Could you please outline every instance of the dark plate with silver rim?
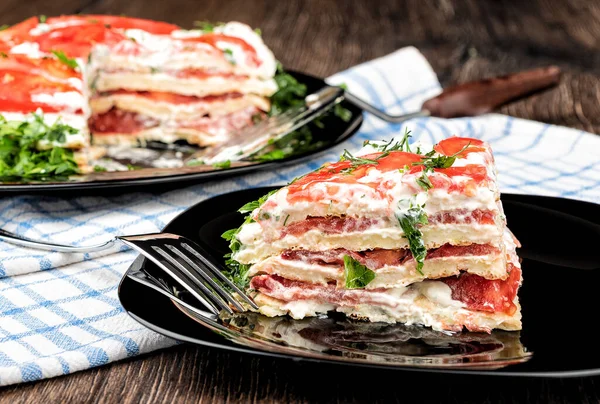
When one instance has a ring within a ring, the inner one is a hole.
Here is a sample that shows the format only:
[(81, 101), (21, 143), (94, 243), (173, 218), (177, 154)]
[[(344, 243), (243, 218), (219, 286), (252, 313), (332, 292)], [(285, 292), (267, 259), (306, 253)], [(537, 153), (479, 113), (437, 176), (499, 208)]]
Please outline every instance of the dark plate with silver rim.
[[(524, 282), (519, 294), (523, 316), (523, 330), (519, 332), (495, 331), (491, 334), (467, 333), (450, 334), (433, 331), (424, 327), (350, 321), (337, 315), (295, 321), (287, 317), (269, 318), (253, 313), (224, 317), (218, 321), (209, 320), (125, 276), (119, 288), (119, 297), (126, 311), (135, 319), (147, 327), (167, 336), (192, 343), (240, 352), (301, 360), (417, 371), (462, 373), (504, 376), (563, 377), (600, 375), (600, 348), (590, 336), (572, 331), (577, 327), (589, 327), (594, 320), (597, 306), (596, 286), (600, 281), (600, 255), (596, 247), (600, 241), (600, 205), (575, 200), (538, 196), (504, 194), (502, 198), (509, 225), (524, 246), (519, 251), (522, 261)], [(190, 238), (200, 244), (221, 262), (228, 244), (219, 237), (226, 230), (239, 226), (244, 217), (236, 211), (245, 202), (255, 200), (274, 188), (257, 188), (221, 195), (199, 203), (178, 216), (163, 230)], [(128, 271), (156, 274), (157, 268), (150, 262), (139, 256)]]
[[(274, 170), (284, 165), (295, 164), (320, 154), (348, 139), (358, 131), (363, 121), (362, 110), (354, 105), (344, 101), (340, 104), (352, 113), (351, 118), (345, 121), (331, 113), (322, 118), (322, 125), (310, 125), (313, 142), (321, 142), (309, 151), (298, 153), (280, 160), (261, 162), (243, 162), (235, 164), (228, 168), (217, 168), (209, 166), (188, 166), (168, 168), (148, 167), (128, 171), (98, 172), (77, 176), (68, 181), (22, 182), (16, 183), (0, 182), (0, 193), (47, 192), (128, 187), (149, 186), (182, 182), (200, 182), (244, 174), (260, 170)], [(183, 145), (177, 150), (167, 150), (137, 149), (138, 153), (130, 153), (133, 158), (132, 165), (136, 166), (136, 157), (140, 161), (151, 159), (166, 159), (176, 155), (178, 150), (196, 150)], [(316, 91), (325, 85), (324, 80), (306, 74), (295, 72), (288, 72), (300, 82), (306, 85), (308, 94)], [(145, 156), (139, 153), (146, 151)], [(130, 161), (120, 161), (125, 164)]]

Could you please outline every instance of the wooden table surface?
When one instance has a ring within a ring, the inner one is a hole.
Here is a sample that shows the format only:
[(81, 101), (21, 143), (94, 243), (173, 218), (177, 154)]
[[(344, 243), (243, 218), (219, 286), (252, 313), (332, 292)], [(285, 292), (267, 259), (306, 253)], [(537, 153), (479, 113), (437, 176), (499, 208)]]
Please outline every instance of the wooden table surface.
[[(444, 85), (550, 64), (560, 65), (564, 72), (560, 87), (502, 107), (499, 111), (510, 115), (578, 128), (600, 134), (600, 2), (596, 0), (460, 0), (375, 1), (371, 0), (127, 0), (61, 0), (50, 2), (39, 0), (3, 0), (0, 6), (0, 24), (12, 24), (31, 16), (85, 13), (123, 14), (166, 21), (189, 27), (197, 20), (223, 21), (238, 20), (262, 29), (264, 39), (284, 65), (319, 76), (324, 76), (389, 53), (403, 46), (414, 45), (426, 55)], [(332, 401), (339, 402), (360, 401), (379, 402), (412, 400), (426, 402), (490, 403), (512, 401), (543, 402), (596, 402), (600, 399), (599, 378), (550, 380), (495, 378), (472, 376), (437, 376), (433, 374), (371, 370), (330, 365), (304, 364), (186, 345), (63, 377), (0, 389), (0, 401), (14, 403), (84, 401), (115, 402), (273, 401), (292, 402)]]

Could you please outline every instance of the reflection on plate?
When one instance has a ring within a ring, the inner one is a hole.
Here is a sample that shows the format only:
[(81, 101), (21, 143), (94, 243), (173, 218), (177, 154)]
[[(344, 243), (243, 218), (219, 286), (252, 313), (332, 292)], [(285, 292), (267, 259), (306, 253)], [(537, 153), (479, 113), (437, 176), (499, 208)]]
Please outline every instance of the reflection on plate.
[[(538, 196), (503, 194), (503, 205), (513, 231), (523, 244), (521, 251), (524, 279), (520, 294), (523, 317), (523, 329), (520, 333), (496, 331), (491, 334), (464, 333), (452, 335), (436, 332), (422, 327), (355, 322), (337, 318), (316, 318), (297, 321), (286, 318), (267, 318), (253, 314), (233, 317), (220, 321), (208, 321), (195, 315), (192, 311), (178, 307), (169, 299), (127, 277), (123, 278), (119, 291), (119, 297), (126, 311), (135, 319), (149, 328), (173, 338), (197, 344), (253, 354), (350, 365), (359, 365), (395, 369), (510, 376), (545, 377), (567, 377), (600, 375), (600, 345), (595, 344), (588, 329), (598, 307), (597, 286), (600, 282), (600, 255), (597, 247), (600, 242), (600, 205), (573, 200)], [(255, 188), (222, 195), (201, 202), (175, 218), (163, 231), (189, 237), (204, 247), (215, 262), (222, 262), (223, 255), (228, 251), (227, 242), (218, 236), (226, 230), (239, 226), (244, 216), (236, 211), (240, 205), (263, 195), (273, 188)], [(143, 271), (156, 274), (156, 266), (139, 256), (130, 268), (130, 272)], [(546, 231), (548, 225), (552, 226), (553, 232)]]
[(520, 332), (495, 331), (491, 334), (479, 333), (447, 333), (435, 331), (418, 325), (412, 325), (360, 322), (337, 316), (296, 320), (286, 317), (271, 318), (255, 313), (243, 313), (230, 316), (224, 315), (219, 322), (212, 321), (177, 303), (178, 308), (195, 320), (234, 342), (258, 349), (310, 357), (334, 356), (339, 360), (359, 363), (364, 362), (390, 366), (405, 366), (435, 368), (457, 368), (498, 369), (509, 365), (528, 361), (532, 354), (520, 343)]
[[(221, 168), (203, 165), (195, 166), (186, 166), (182, 162), (198, 150), (184, 145), (172, 146), (155, 143), (148, 149), (129, 149), (125, 154), (120, 148), (113, 148), (108, 152), (115, 166), (135, 168), (127, 171), (99, 172), (76, 176), (70, 181), (23, 183), (0, 183), (0, 193), (15, 192), (48, 192), (81, 189), (91, 189), (140, 186), (185, 181), (206, 181), (228, 176), (244, 174), (252, 171), (276, 169), (282, 165), (295, 163), (315, 156), (348, 139), (357, 132), (362, 123), (362, 110), (347, 102), (342, 102), (343, 107), (352, 113), (351, 119), (347, 122), (333, 114), (329, 114), (321, 119), (321, 125), (310, 125), (314, 147), (304, 147), (305, 151), (280, 160), (260, 162), (249, 161), (233, 162), (229, 168)], [(325, 85), (324, 81), (313, 76), (292, 72), (288, 72), (306, 85), (308, 94), (316, 91)]]

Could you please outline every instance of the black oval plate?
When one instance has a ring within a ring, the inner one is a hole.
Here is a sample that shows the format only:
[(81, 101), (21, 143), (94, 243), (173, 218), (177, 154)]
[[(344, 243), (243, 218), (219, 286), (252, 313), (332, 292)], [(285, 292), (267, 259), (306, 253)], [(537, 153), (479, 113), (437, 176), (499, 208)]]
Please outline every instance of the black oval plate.
[[(600, 348), (590, 327), (595, 323), (596, 311), (600, 304), (597, 299), (597, 286), (600, 282), (600, 205), (580, 201), (540, 196), (504, 194), (502, 198), (509, 226), (524, 246), (518, 251), (523, 260), (523, 285), (519, 292), (523, 315), (523, 331), (512, 334), (533, 356), (527, 360), (498, 369), (466, 368), (463, 361), (451, 366), (422, 368), (419, 363), (399, 363), (374, 359), (373, 355), (381, 357), (382, 353), (389, 354), (387, 348), (400, 349), (375, 338), (362, 339), (361, 343), (347, 346), (329, 335), (315, 335), (315, 329), (337, 327), (335, 332), (350, 330), (353, 339), (360, 338), (360, 327), (346, 320), (331, 320), (327, 323), (314, 323), (310, 330), (304, 331), (304, 340), (329, 340), (335, 349), (326, 350), (306, 348), (308, 352), (280, 347), (270, 350), (269, 345), (249, 344), (240, 337), (237, 345), (231, 333), (225, 338), (201, 325), (167, 298), (126, 277), (122, 281), (119, 290), (119, 297), (124, 308), (133, 318), (153, 330), (173, 338), (198, 344), (249, 353), (314, 361), (320, 361), (407, 370), (513, 376), (558, 377), (590, 376), (600, 374)], [(163, 230), (189, 237), (202, 245), (218, 259), (227, 251), (227, 243), (219, 237), (221, 233), (240, 224), (243, 216), (235, 211), (245, 202), (255, 200), (274, 188), (269, 187), (239, 191), (218, 196), (202, 202), (182, 213)], [(409, 333), (410, 344), (405, 343), (399, 348), (404, 352), (418, 348), (421, 355), (431, 355), (430, 360), (457, 350), (447, 341), (442, 341), (444, 348), (424, 349), (438, 343), (428, 343), (424, 335), (402, 328), (401, 333)], [(152, 264), (139, 256), (129, 270), (145, 269), (151, 271)], [(493, 341), (481, 339), (475, 335), (477, 344), (489, 346)], [(482, 349), (470, 343), (467, 347), (476, 351)], [(246, 324), (237, 325), (237, 330), (243, 329)], [(506, 340), (507, 332), (498, 338)]]
[[(167, 169), (147, 169), (124, 172), (116, 172), (96, 173), (71, 181), (58, 182), (14, 183), (0, 183), (0, 194), (15, 192), (21, 193), (40, 192), (45, 193), (59, 191), (98, 189), (121, 187), (132, 187), (154, 185), (178, 182), (199, 182), (243, 174), (259, 170), (275, 170), (284, 165), (294, 164), (306, 160), (322, 153), (348, 139), (358, 131), (363, 121), (362, 110), (354, 105), (344, 101), (342, 105), (352, 113), (351, 119), (347, 122), (331, 114), (322, 120), (323, 127), (311, 126), (311, 131), (314, 138), (324, 142), (322, 146), (306, 153), (299, 154), (280, 160), (224, 169), (197, 171), (200, 169), (190, 167)], [(316, 91), (326, 84), (323, 80), (310, 75), (289, 71), (300, 82), (306, 85), (308, 94)]]

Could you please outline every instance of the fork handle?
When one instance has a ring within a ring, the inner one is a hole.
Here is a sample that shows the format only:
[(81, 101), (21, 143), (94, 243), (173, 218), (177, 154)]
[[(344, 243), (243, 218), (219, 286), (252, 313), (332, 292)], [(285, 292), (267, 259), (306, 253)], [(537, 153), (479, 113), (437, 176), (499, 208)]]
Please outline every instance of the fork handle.
[(39, 241), (29, 239), (4, 230), (0, 229), (0, 240), (13, 244), (24, 247), (42, 250), (73, 253), (87, 253), (105, 250), (111, 247), (115, 244), (116, 238), (114, 238), (104, 243), (88, 246), (73, 246), (50, 243)]

